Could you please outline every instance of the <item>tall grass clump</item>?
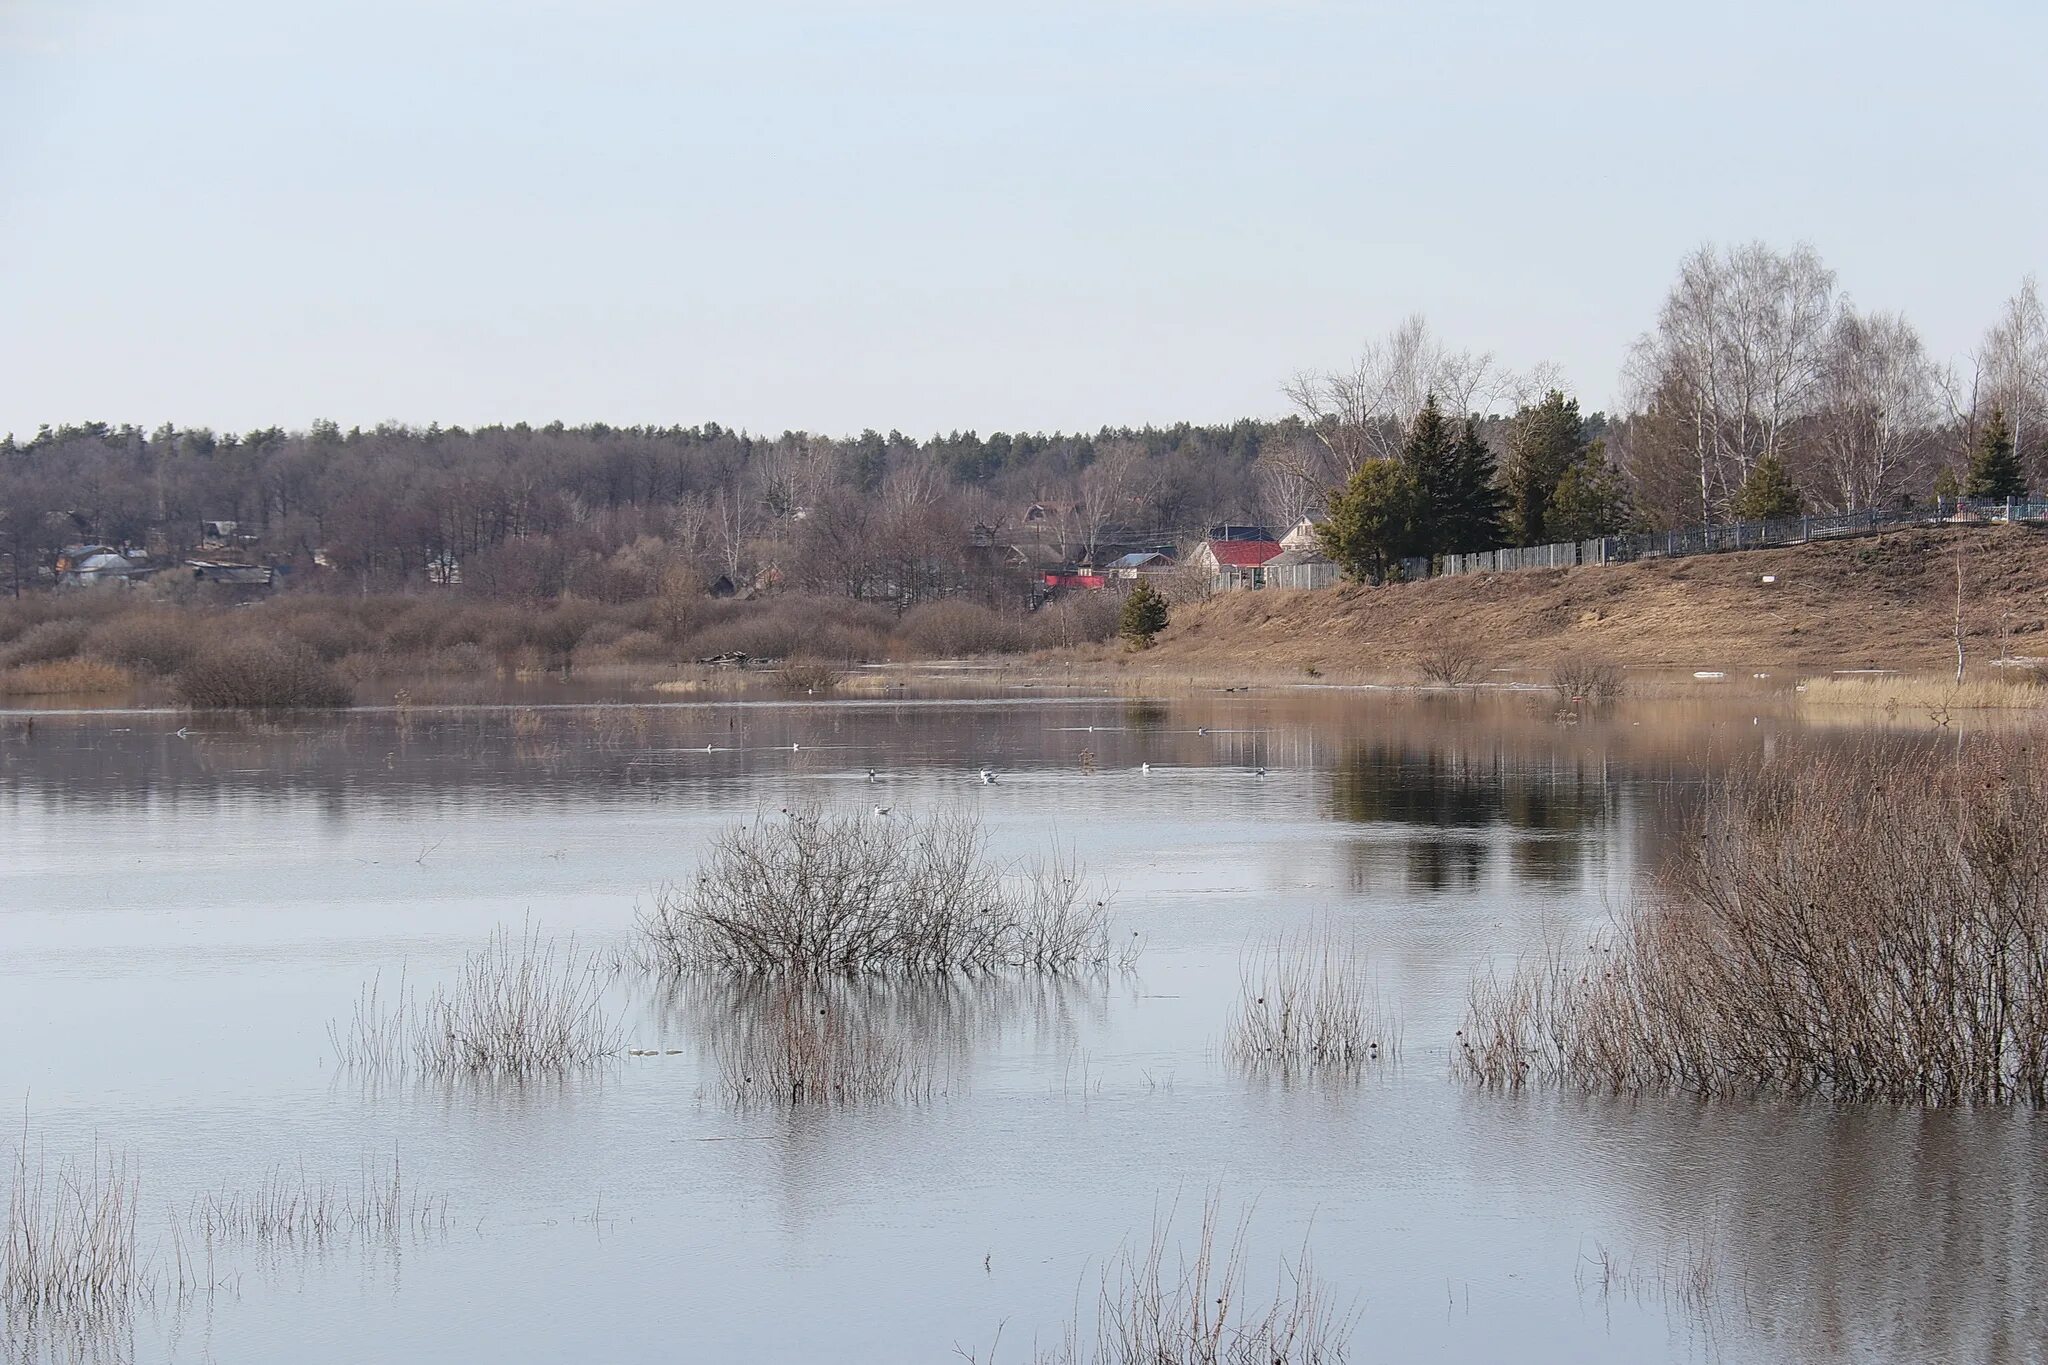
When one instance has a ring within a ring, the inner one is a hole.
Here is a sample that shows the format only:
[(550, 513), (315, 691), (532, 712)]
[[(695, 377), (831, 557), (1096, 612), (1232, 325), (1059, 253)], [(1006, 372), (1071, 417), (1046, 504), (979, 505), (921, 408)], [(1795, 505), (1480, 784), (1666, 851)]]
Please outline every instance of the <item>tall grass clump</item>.
[(173, 692), (179, 701), (190, 707), (212, 709), (327, 708), (350, 706), (354, 698), (351, 688), (310, 645), (295, 641), (250, 637), (221, 639), (201, 648), (172, 678)]
[(2048, 796), (2048, 762), (2024, 742), (1991, 739), (1946, 755), (1792, 751), (1734, 773), (1709, 794), (1696, 836), (1660, 877), (1655, 897), (1621, 922), (1612, 938), (1583, 960), (1560, 953), (1477, 983), (1453, 1063), (1476, 1081), (1508, 1088), (1539, 1080), (1604, 1091), (1672, 1090), (1707, 1095), (1769, 1093), (1924, 1103), (2042, 1103), (2048, 1099)]
[(983, 828), (974, 816), (944, 812), (887, 818), (794, 811), (730, 828), (717, 837), (697, 877), (689, 886), (667, 888), (641, 920), (641, 951), (652, 966), (673, 972), (772, 973), (846, 973), (883, 970), (990, 971), (1009, 969), (1063, 970), (1109, 966), (1127, 961), (1130, 949), (1112, 941), (1105, 897), (1091, 893), (1074, 862), (1057, 855), (1027, 867), (1006, 870), (988, 855)]
[(122, 668), (96, 660), (66, 659), (35, 663), (0, 671), (0, 695), (43, 696), (100, 694), (124, 691), (135, 684), (135, 678)]
[(227, 1187), (195, 1196), (187, 1210), (187, 1221), (198, 1244), (208, 1249), (237, 1244), (316, 1248), (347, 1240), (393, 1242), (403, 1236), (446, 1232), (449, 1224), (445, 1197), (421, 1193), (406, 1182), (396, 1153), (387, 1167), (365, 1164), (356, 1184), (341, 1185), (309, 1177), (305, 1171), (274, 1167), (251, 1189)]
[(124, 1156), (96, 1151), (90, 1161), (51, 1166), (39, 1154), (32, 1162), (25, 1137), (15, 1154), (4, 1248), (0, 1248), (0, 1304), (9, 1320), (59, 1319), (75, 1322), (119, 1315), (148, 1291), (148, 1271), (138, 1251), (139, 1178)]
[(363, 989), (350, 1022), (329, 1024), (329, 1035), (338, 1061), (345, 1067), (371, 1072), (481, 1075), (514, 1079), (559, 1072), (601, 1061), (622, 1051), (622, 1031), (605, 1009), (605, 974), (598, 961), (579, 951), (572, 940), (561, 944), (529, 926), (517, 939), (500, 927), (485, 948), (468, 956), (454, 983), (440, 987), (422, 1001), (401, 984), (395, 995), (385, 998), (376, 979)]
[(2023, 709), (2048, 707), (2048, 689), (2037, 676), (2022, 670), (2013, 670), (2006, 676), (1967, 679), (1959, 682), (1949, 675), (1894, 675), (1808, 678), (1801, 683), (1800, 700), (1807, 706), (1922, 708), (1936, 712), (1961, 709)]
[(1357, 952), (1327, 936), (1280, 939), (1250, 954), (1241, 971), (1240, 999), (1226, 1036), (1226, 1052), (1240, 1067), (1289, 1073), (1348, 1072), (1398, 1054), (1399, 1032), (1391, 1018), (1381, 1009)]
[[(1127, 1244), (1102, 1270), (1092, 1321), (1079, 1310), (1057, 1345), (1035, 1351), (1035, 1365), (1332, 1365), (1347, 1358), (1356, 1312), (1338, 1307), (1329, 1288), (1315, 1274), (1306, 1247), (1295, 1262), (1278, 1265), (1270, 1295), (1253, 1292), (1248, 1278), (1248, 1213), (1225, 1240), (1219, 1199), (1205, 1201), (1194, 1246), (1176, 1254), (1172, 1210), (1155, 1219), (1146, 1245)], [(962, 1352), (970, 1362), (985, 1358)]]

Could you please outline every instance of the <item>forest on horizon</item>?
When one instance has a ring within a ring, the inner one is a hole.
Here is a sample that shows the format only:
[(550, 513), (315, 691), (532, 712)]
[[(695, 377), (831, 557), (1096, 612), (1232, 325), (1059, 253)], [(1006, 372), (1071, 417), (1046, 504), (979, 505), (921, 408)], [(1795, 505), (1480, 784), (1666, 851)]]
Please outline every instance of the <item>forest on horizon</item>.
[(1485, 352), (1455, 348), (1412, 317), (1338, 370), (1303, 372), (1286, 386), (1287, 417), (1074, 433), (751, 435), (710, 423), (688, 426), (530, 425), (265, 428), (241, 433), (77, 421), (0, 439), (0, 571), (25, 586), (70, 542), (132, 545), (172, 560), (198, 551), (204, 522), (239, 522), (250, 554), (300, 569), (294, 581), (385, 592), (443, 580), (457, 563), (462, 590), (500, 598), (638, 599), (680, 579), (756, 583), (905, 607), (965, 592), (1007, 598), (1014, 589), (968, 571), (973, 545), (1029, 540), (1048, 556), (1085, 562), (1104, 544), (1191, 542), (1212, 524), (1256, 522), (1277, 529), (1323, 516), (1359, 471), (1393, 467), (1429, 399), (1468, 430), (1493, 509), (1471, 540), (1530, 544), (1566, 529), (1678, 528), (1730, 518), (1763, 467), (1806, 510), (1843, 511), (1918, 503), (1958, 487), (1988, 426), (2001, 423), (2025, 486), (2048, 487), (2048, 331), (2036, 283), (2025, 281), (1963, 363), (1937, 363), (1903, 315), (1859, 311), (1810, 247), (1781, 251), (1757, 243), (1687, 256), (1658, 317), (1624, 365), (1625, 412), (1580, 414), (1567, 375), (1508, 371)]

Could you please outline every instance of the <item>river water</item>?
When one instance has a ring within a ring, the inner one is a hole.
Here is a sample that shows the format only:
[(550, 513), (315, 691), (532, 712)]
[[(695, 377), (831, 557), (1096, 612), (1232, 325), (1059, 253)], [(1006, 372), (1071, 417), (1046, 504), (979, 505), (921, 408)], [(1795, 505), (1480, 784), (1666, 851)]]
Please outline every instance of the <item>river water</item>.
[[(1092, 1303), (1103, 1261), (1173, 1207), (1186, 1234), (1209, 1196), (1245, 1216), (1253, 1288), (1303, 1248), (1355, 1317), (1353, 1360), (2042, 1360), (2041, 1264), (2048, 1249), (2048, 1129), (2031, 1113), (1484, 1093), (1452, 1075), (1448, 1054), (1473, 974), (1554, 944), (1588, 942), (1684, 833), (1687, 807), (1716, 766), (1784, 740), (1798, 720), (1772, 701), (1624, 706), (1573, 721), (1540, 695), (1436, 699), (1332, 690), (1140, 700), (1067, 697), (373, 711), (272, 721), (130, 712), (0, 719), (0, 1092), (46, 1159), (127, 1153), (142, 1189), (141, 1240), (162, 1254), (172, 1216), (201, 1191), (249, 1187), (277, 1168), (345, 1183), (396, 1154), (410, 1188), (446, 1201), (446, 1218), (392, 1239), (222, 1250), (201, 1293), (169, 1294), (70, 1344), (11, 1322), (12, 1356), (215, 1361), (805, 1361), (1022, 1360)], [(1119, 930), (1144, 944), (1133, 972), (1073, 980), (961, 982), (890, 1006), (946, 1056), (930, 1099), (835, 1109), (734, 1108), (711, 1060), (733, 1006), (711, 983), (664, 986), (624, 973), (609, 988), (634, 1055), (544, 1084), (377, 1080), (338, 1067), (327, 1033), (369, 980), (440, 981), (499, 927), (537, 926), (597, 952), (629, 942), (635, 910), (690, 870), (718, 829), (796, 803), (843, 811), (971, 809), (1000, 855), (1023, 859), (1056, 840), (1110, 887)], [(1344, 1082), (1246, 1076), (1221, 1049), (1246, 953), (1280, 932), (1333, 933), (1364, 946), (1382, 1002), (1402, 1023), (1400, 1057)]]

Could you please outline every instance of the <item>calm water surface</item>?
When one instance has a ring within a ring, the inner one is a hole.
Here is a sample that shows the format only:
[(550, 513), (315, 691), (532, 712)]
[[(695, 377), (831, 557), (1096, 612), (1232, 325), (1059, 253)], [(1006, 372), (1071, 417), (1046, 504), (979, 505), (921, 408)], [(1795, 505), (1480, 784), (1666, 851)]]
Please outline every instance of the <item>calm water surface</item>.
[[(2048, 1239), (2048, 1130), (2030, 1114), (1483, 1094), (1451, 1077), (1447, 1053), (1473, 972), (1595, 933), (1683, 831), (1686, 805), (1715, 766), (1782, 740), (1794, 722), (1767, 704), (1639, 707), (1565, 726), (1538, 696), (1437, 700), (1338, 692), (1157, 700), (1014, 700), (375, 712), (271, 724), (153, 714), (54, 716), (0, 730), (0, 1087), (52, 1157), (111, 1146), (135, 1156), (149, 1241), (196, 1191), (253, 1184), (275, 1166), (346, 1181), (396, 1150), (414, 1187), (447, 1197), (448, 1230), (366, 1248), (228, 1255), (212, 1296), (138, 1317), (106, 1354), (143, 1361), (948, 1360), (957, 1346), (1019, 1361), (1069, 1320), (1108, 1255), (1179, 1198), (1183, 1224), (1208, 1191), (1251, 1210), (1255, 1283), (1303, 1245), (1357, 1313), (1354, 1360), (2033, 1360), (2047, 1358), (2039, 1285)], [(1056, 838), (1113, 888), (1119, 925), (1146, 945), (1133, 974), (1077, 981), (969, 983), (884, 1002), (945, 1057), (930, 1102), (834, 1111), (734, 1110), (711, 1057), (741, 1008), (714, 987), (617, 981), (629, 1046), (663, 1050), (547, 1084), (376, 1083), (337, 1070), (326, 1032), (372, 975), (432, 984), (499, 927), (535, 923), (600, 949), (627, 942), (636, 906), (690, 871), (714, 831), (799, 801), (847, 810), (977, 810), (1003, 856), (1026, 857)], [(1406, 1038), (1400, 1061), (1352, 1082), (1286, 1083), (1240, 1075), (1219, 1054), (1245, 951), (1279, 932), (1322, 928), (1357, 937)], [(1688, 1298), (1678, 1281), (1704, 1265), (1708, 1291)]]

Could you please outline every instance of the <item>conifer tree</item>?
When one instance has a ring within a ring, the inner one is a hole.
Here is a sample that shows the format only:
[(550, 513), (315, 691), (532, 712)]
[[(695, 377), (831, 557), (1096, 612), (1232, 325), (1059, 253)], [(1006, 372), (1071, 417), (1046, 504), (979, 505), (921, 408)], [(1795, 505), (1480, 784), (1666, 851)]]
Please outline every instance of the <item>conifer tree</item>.
[(1579, 541), (1619, 534), (1628, 528), (1633, 514), (1627, 489), (1618, 471), (1607, 461), (1604, 441), (1595, 441), (1565, 470), (1551, 494), (1546, 511), (1547, 535), (1556, 541)]
[(1737, 521), (1765, 521), (1800, 516), (1804, 506), (1803, 494), (1793, 482), (1781, 459), (1775, 453), (1767, 452), (1754, 464), (1730, 505), (1730, 513)]
[(1399, 553), (1433, 556), (1443, 551), (1456, 483), (1457, 436), (1444, 417), (1435, 395), (1430, 394), (1411, 425), (1401, 451), (1401, 462), (1412, 489), (1408, 535)]
[(1468, 553), (1494, 548), (1502, 544), (1501, 517), (1504, 499), (1496, 480), (1496, 463), (1492, 451), (1479, 432), (1476, 423), (1467, 418), (1454, 445), (1445, 502), (1439, 518), (1439, 545), (1435, 548), (1446, 553)]
[(1537, 405), (1523, 407), (1513, 419), (1505, 477), (1505, 530), (1514, 545), (1536, 545), (1563, 538), (1546, 527), (1547, 511), (1559, 483), (1585, 452), (1588, 442), (1577, 401), (1554, 389)]
[(1968, 498), (2002, 501), (2024, 497), (2025, 481), (2010, 427), (2002, 410), (1995, 408), (1980, 435), (1972, 457), (1964, 492)]
[(1345, 488), (1331, 497), (1328, 519), (1316, 525), (1319, 548), (1356, 582), (1383, 582), (1408, 546), (1417, 491), (1406, 465), (1391, 459), (1366, 460), (1352, 475)]
[(1156, 635), (1166, 627), (1169, 621), (1168, 607), (1164, 598), (1141, 577), (1124, 600), (1120, 616), (1120, 634), (1131, 649), (1148, 649)]

